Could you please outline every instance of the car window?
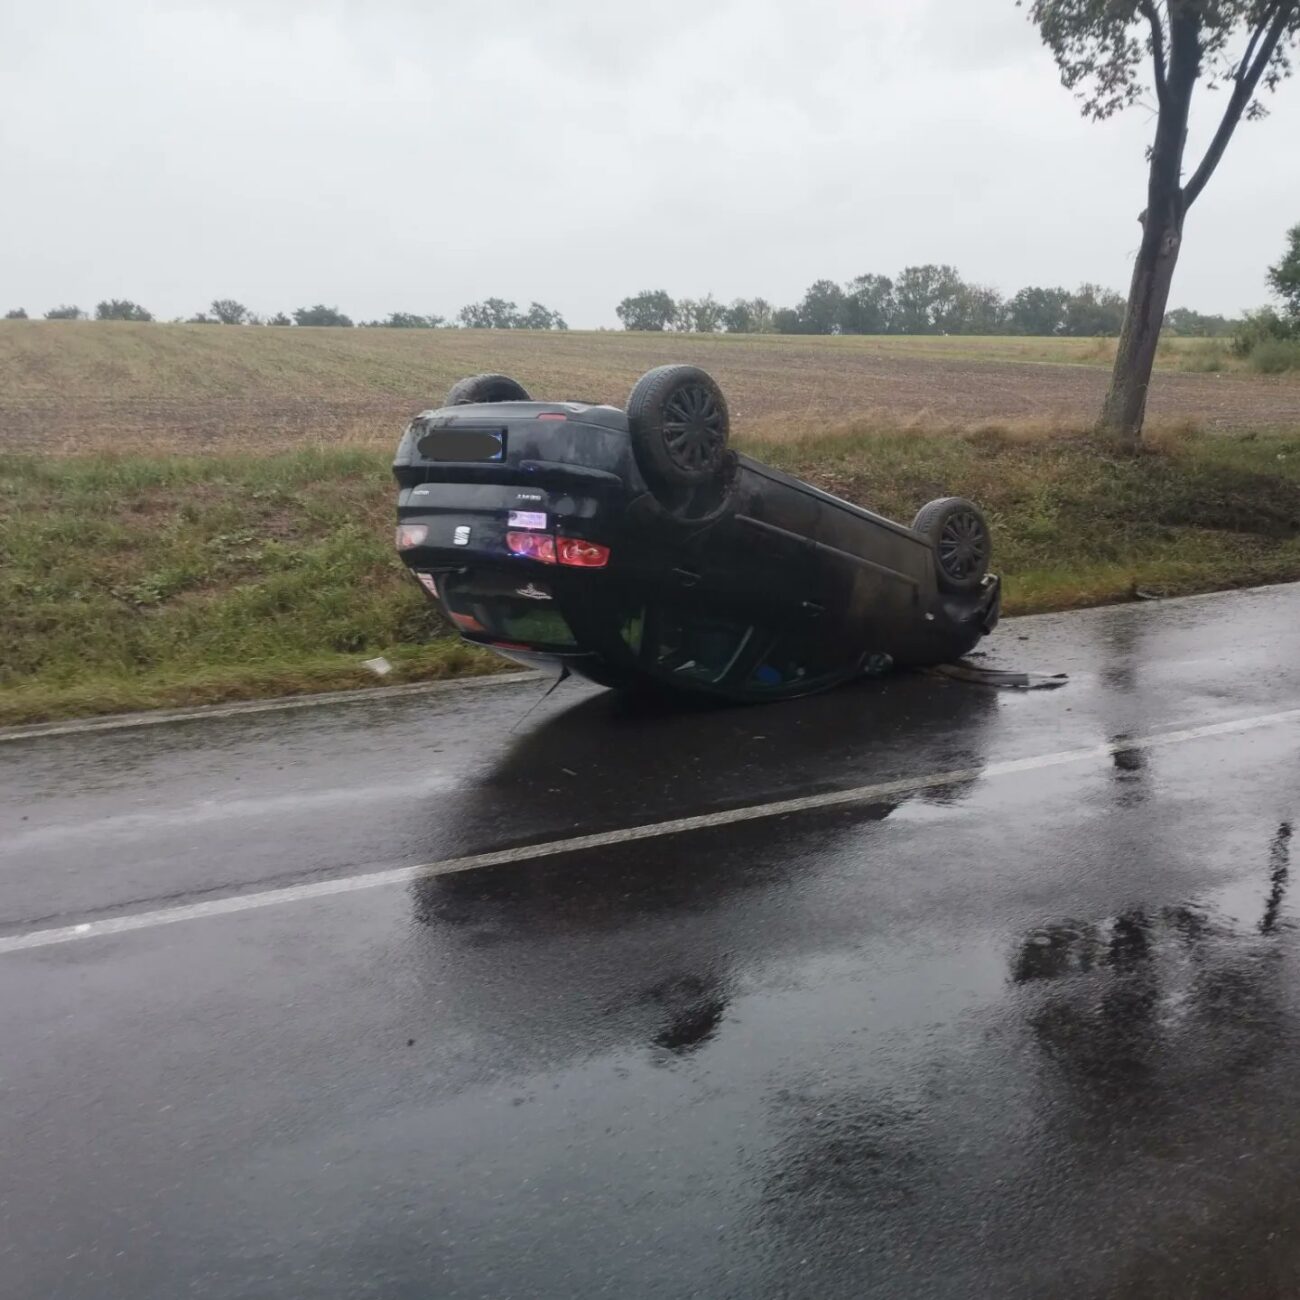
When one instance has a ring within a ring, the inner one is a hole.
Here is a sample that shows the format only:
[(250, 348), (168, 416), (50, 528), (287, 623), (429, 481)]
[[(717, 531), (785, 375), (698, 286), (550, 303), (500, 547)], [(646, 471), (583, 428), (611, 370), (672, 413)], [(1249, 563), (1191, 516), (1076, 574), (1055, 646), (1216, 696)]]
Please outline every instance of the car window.
[(731, 619), (696, 611), (659, 609), (643, 633), (643, 661), (658, 671), (680, 679), (717, 683), (728, 673), (753, 635), (753, 627)]
[(775, 691), (794, 687), (847, 671), (852, 665), (854, 653), (832, 634), (830, 628), (814, 622), (797, 630), (779, 635), (768, 650), (761, 655), (747, 678), (746, 686), (751, 689)]
[(492, 613), (493, 621), (503, 638), (530, 643), (544, 643), (550, 645), (572, 645), (577, 643), (566, 620), (559, 610), (553, 607), (543, 608), (536, 606), (513, 606), (499, 602)]
[(538, 581), (524, 581), (521, 576), (479, 575), (470, 572), (447, 575), (441, 582), (441, 594), (449, 610), (464, 630), (483, 633), (504, 640), (557, 647), (568, 647), (577, 644), (574, 634), (546, 586)]
[(638, 609), (624, 619), (620, 627), (620, 634), (623, 640), (634, 654), (639, 654), (642, 644), (645, 621), (645, 613), (643, 609)]

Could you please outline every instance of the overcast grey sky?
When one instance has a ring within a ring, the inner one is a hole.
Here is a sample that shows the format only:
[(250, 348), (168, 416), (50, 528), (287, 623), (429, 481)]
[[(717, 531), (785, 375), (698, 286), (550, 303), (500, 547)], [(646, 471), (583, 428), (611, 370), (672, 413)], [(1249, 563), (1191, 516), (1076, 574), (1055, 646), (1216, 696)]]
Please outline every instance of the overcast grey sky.
[[(1086, 123), (1014, 0), (211, 0), (0, 0), (0, 310), (131, 296), (162, 316), (189, 314), (226, 295), (267, 313), (321, 300), (362, 319), (398, 310), (452, 314), (466, 301), (494, 295), (557, 306), (576, 328), (615, 323), (615, 302), (640, 288), (665, 287), (674, 295), (755, 295), (792, 305), (810, 282), (940, 260), (1008, 293), (1029, 282), (1126, 286), (1144, 188), (1143, 150), (1153, 123), (1142, 109), (1102, 126)], [(1190, 220), (1173, 302), (1231, 312), (1266, 300), (1263, 271), (1300, 215), (1300, 83), (1285, 84), (1263, 124), (1245, 124)], [(1205, 141), (1222, 96), (1199, 97), (1191, 150)]]

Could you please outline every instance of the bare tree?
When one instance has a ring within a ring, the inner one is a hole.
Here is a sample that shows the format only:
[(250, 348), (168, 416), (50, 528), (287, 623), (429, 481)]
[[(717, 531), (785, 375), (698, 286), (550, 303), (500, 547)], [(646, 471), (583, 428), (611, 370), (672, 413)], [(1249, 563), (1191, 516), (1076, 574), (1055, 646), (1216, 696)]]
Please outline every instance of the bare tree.
[[(1058, 65), (1064, 85), (1080, 97), (1085, 116), (1101, 121), (1153, 94), (1156, 117), (1155, 137), (1148, 151), (1148, 202), (1140, 218), (1142, 229), (1111, 385), (1101, 414), (1100, 429), (1129, 445), (1136, 445), (1140, 439), (1157, 344), (1182, 243), (1185, 217), (1219, 164), (1240, 120), (1259, 118), (1267, 112), (1256, 96), (1260, 88), (1272, 91), (1290, 72), (1289, 51), (1300, 29), (1300, 0), (1031, 0), (1030, 13)], [(1200, 163), (1184, 182), (1184, 157), (1193, 92), (1203, 79), (1211, 90), (1225, 85), (1229, 91), (1219, 124)]]

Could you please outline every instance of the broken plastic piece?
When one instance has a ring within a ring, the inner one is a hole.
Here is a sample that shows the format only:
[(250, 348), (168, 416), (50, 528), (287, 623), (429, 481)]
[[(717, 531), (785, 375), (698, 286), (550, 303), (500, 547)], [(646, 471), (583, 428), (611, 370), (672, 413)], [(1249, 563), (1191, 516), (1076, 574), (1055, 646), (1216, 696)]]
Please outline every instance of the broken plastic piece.
[(939, 665), (924, 671), (930, 674), (981, 685), (1022, 689), (1054, 689), (1063, 686), (1069, 680), (1066, 674), (1042, 674), (982, 668), (958, 663)]

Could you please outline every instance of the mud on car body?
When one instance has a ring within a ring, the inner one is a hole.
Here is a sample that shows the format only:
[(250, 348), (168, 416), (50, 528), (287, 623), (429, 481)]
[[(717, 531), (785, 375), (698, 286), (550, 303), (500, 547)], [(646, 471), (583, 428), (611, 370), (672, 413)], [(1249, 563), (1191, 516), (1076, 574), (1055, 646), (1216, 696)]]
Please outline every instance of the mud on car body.
[(956, 497), (931, 502), (905, 527), (728, 449), (729, 415), (723, 391), (705, 371), (678, 364), (651, 370), (634, 386), (625, 410), (587, 402), (538, 402), (508, 376), (480, 374), (454, 385), (443, 407), (418, 414), (402, 436), (393, 467), (399, 489), (397, 547), (404, 563), (465, 638), (532, 666), (564, 666), (606, 686), (662, 685), (743, 700), (779, 698), (826, 689), (882, 664), (927, 665), (965, 655), (998, 621), (1001, 585), (988, 571), (991, 546), (987, 523), (975, 504)]

